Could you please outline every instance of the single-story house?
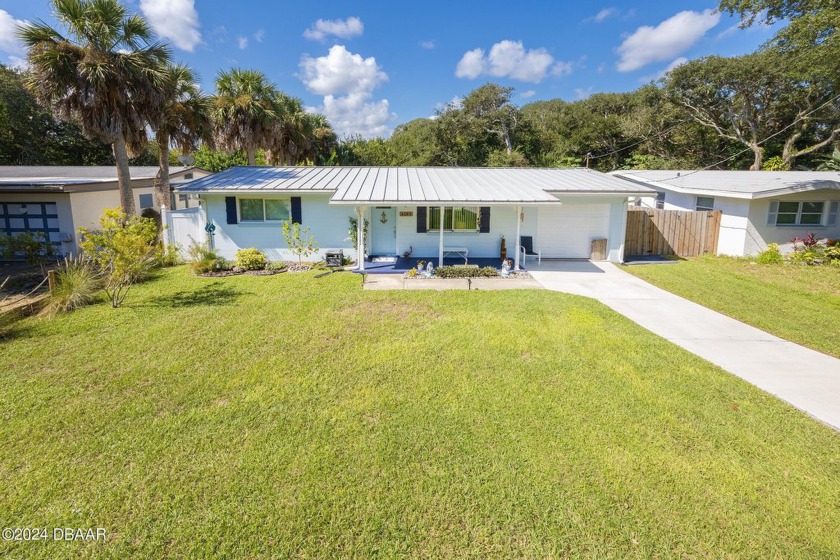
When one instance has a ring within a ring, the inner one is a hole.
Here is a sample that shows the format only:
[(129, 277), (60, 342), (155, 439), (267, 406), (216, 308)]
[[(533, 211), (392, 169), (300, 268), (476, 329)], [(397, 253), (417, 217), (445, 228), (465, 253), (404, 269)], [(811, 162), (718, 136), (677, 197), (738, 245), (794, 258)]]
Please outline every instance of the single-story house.
[(442, 263), (444, 256), (499, 259), (501, 241), (505, 237), (508, 257), (519, 263), (518, 238), (528, 235), (543, 258), (589, 258), (593, 239), (606, 239), (608, 261), (622, 261), (627, 207), (630, 198), (655, 194), (650, 188), (589, 169), (393, 167), (235, 167), (191, 182), (175, 190), (179, 194), (198, 195), (208, 220), (215, 228), (212, 242), (221, 255), (231, 259), (240, 248), (256, 247), (275, 260), (292, 258), (281, 234), (281, 222), (290, 218), (308, 229), (318, 244), (321, 258), (326, 251), (342, 249), (355, 259), (361, 248), (352, 246), (349, 233), (350, 219), (362, 215), (369, 223), (368, 237), (364, 240), (364, 252), (369, 258), (395, 256), (411, 251), (412, 255)]
[[(26, 232), (43, 232), (55, 246), (58, 254), (74, 254), (77, 249), (77, 228), (97, 226), (104, 209), (118, 207), (120, 203), (116, 166), (0, 166), (0, 235), (13, 235)], [(139, 214), (145, 208), (156, 208), (153, 195), (153, 182), (159, 167), (145, 166), (132, 166), (130, 172), (136, 210)], [(170, 179), (172, 188), (210, 173), (202, 169), (191, 167), (171, 167)], [(189, 204), (188, 196), (172, 193), (172, 208), (186, 208)]]
[(840, 202), (840, 171), (754, 171), (682, 170), (678, 171), (615, 171), (612, 175), (656, 190), (656, 195), (639, 197), (634, 203), (646, 207), (683, 210), (720, 210), (722, 214), (718, 250), (719, 254), (735, 256), (754, 255), (764, 250), (769, 243), (777, 243), (785, 251), (792, 250), (792, 239), (814, 233), (817, 238), (840, 239), (840, 223), (838, 219), (838, 206)]

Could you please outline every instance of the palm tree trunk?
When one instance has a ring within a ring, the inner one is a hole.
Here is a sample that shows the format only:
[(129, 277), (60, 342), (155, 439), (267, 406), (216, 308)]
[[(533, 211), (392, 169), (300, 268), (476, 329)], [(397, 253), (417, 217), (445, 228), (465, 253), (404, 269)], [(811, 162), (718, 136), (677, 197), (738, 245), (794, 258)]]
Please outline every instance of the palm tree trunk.
[(256, 148), (250, 146), (247, 150), (248, 165), (250, 166), (254, 166), (256, 165), (255, 156)]
[(169, 136), (161, 132), (156, 135), (156, 140), (159, 147), (159, 170), (154, 183), (154, 196), (156, 205), (159, 209), (164, 206), (171, 207), (171, 201), (170, 199), (169, 158), (170, 149), (169, 144)]
[(120, 198), (122, 212), (129, 216), (135, 214), (135, 207), (130, 175), (129, 164), (125, 140), (120, 131), (117, 134), (113, 143), (113, 152), (115, 159), (117, 170)]

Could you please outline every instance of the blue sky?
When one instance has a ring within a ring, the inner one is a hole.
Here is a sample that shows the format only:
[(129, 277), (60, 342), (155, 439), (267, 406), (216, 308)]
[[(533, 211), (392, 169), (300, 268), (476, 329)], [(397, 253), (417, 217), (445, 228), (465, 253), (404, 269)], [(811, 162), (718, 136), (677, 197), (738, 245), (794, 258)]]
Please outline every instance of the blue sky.
[[(558, 98), (576, 100), (597, 92), (630, 91), (659, 76), (673, 65), (707, 54), (734, 55), (750, 52), (772, 36), (773, 29), (759, 26), (746, 30), (737, 29), (737, 20), (714, 12), (715, 2), (652, 0), (644, 2), (605, 2), (587, 5), (579, 2), (541, 1), (506, 2), (487, 0), (481, 2), (447, 1), (403, 2), (382, 1), (352, 2), (346, 1), (294, 2), (266, 0), (128, 0), (126, 5), (145, 14), (162, 37), (172, 44), (174, 57), (198, 70), (204, 90), (211, 91), (217, 71), (237, 66), (260, 69), (286, 93), (300, 97), (306, 106), (325, 113), (340, 134), (388, 135), (398, 123), (433, 115), (436, 109), (490, 80), (515, 88), (514, 101), (519, 105), (535, 100)], [(20, 64), (25, 55), (13, 32), (15, 23), (40, 18), (54, 24), (49, 0), (3, 0), (0, 10), (0, 63)]]

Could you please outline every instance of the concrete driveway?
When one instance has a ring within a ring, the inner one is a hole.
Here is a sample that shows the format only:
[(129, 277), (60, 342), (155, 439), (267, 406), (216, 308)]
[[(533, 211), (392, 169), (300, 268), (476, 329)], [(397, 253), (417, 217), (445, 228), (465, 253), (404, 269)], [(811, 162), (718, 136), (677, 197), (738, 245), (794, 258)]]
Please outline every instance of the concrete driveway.
[(656, 287), (625, 272), (611, 263), (594, 263), (586, 261), (544, 261), (541, 266), (529, 263), (528, 269), (532, 276), (547, 289), (594, 298), (647, 329), (789, 403), (835, 429), (840, 430), (840, 360), (776, 337)]

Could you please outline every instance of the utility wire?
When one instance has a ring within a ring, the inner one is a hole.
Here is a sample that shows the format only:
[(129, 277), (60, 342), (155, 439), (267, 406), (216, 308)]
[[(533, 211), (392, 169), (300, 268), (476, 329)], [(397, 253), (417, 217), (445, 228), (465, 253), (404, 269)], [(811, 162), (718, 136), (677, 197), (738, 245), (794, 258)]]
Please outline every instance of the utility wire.
[[(766, 142), (797, 124), (807, 117), (840, 99), (840, 95), (838, 95), (827, 101), (818, 107), (808, 112), (778, 131), (764, 138), (755, 144), (760, 147)], [(656, 179), (659, 181), (668, 181), (688, 176), (698, 172), (711, 169), (738, 157), (743, 154), (752, 150), (752, 148), (746, 148), (729, 157), (714, 163), (704, 168), (690, 171), (686, 173), (663, 179)], [(630, 175), (635, 173), (626, 170), (624, 173)], [(636, 173), (641, 173), (645, 171), (639, 171)]]

